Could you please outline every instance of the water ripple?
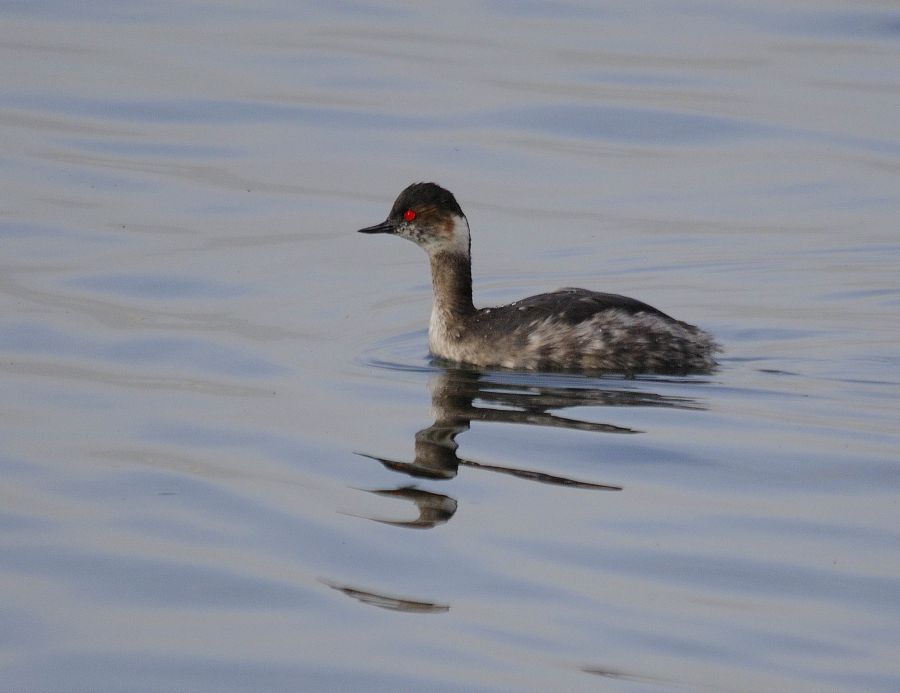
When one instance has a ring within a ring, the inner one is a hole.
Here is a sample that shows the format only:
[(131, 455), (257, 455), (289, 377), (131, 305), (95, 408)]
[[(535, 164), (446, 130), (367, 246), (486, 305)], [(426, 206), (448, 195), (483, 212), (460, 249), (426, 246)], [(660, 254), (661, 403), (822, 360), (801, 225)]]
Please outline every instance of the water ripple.
[(67, 285), (125, 297), (165, 299), (204, 298), (224, 299), (245, 295), (250, 292), (247, 287), (204, 279), (161, 274), (102, 274), (68, 280)]
[(45, 354), (68, 358), (83, 358), (133, 364), (150, 364), (175, 366), (190, 370), (248, 377), (260, 377), (284, 374), (289, 370), (270, 362), (206, 340), (168, 337), (137, 338), (103, 341), (74, 336), (38, 323), (14, 323), (0, 326), (0, 350), (24, 355)]

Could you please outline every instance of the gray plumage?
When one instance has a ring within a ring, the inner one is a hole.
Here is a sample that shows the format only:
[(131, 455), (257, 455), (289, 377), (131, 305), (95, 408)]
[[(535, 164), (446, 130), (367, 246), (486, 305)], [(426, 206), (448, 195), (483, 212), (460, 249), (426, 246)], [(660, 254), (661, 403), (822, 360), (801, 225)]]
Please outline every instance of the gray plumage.
[(518, 369), (596, 371), (626, 373), (686, 373), (707, 372), (715, 368), (714, 354), (719, 348), (711, 336), (699, 328), (673, 318), (654, 307), (628, 297), (572, 287), (533, 296), (505, 306), (476, 309), (472, 302), (472, 288), (469, 225), (452, 193), (433, 183), (415, 183), (403, 191), (395, 202), (386, 221), (360, 231), (367, 233), (391, 233), (416, 242), (428, 253), (431, 264), (434, 300), (429, 330), (429, 346), (433, 355), (450, 361), (484, 367), (501, 367)]

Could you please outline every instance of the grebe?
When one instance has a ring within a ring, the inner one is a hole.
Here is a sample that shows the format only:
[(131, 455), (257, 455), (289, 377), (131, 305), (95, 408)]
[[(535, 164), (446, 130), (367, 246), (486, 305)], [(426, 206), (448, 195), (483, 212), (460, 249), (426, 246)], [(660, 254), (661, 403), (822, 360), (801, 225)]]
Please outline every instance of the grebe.
[(433, 289), (433, 304), (428, 333), (429, 347), (432, 355), (449, 361), (476, 366), (534, 370), (567, 370), (617, 372), (627, 374), (708, 372), (715, 367), (714, 353), (719, 349), (712, 336), (695, 326), (676, 320), (657, 309), (632, 298), (577, 288), (567, 288), (526, 298), (504, 306), (476, 309), (472, 302), (471, 247), (469, 224), (453, 194), (435, 183), (413, 183), (399, 194), (385, 222), (358, 230), (362, 233), (389, 233), (414, 241), (427, 252), (430, 260)]

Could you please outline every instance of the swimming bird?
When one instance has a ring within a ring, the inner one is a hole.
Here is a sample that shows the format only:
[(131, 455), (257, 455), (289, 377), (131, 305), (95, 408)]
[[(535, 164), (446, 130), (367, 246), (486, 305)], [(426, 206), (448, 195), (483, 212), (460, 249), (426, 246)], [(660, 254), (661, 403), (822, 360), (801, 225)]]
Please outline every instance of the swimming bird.
[(472, 301), (471, 242), (469, 223), (454, 195), (434, 182), (412, 183), (398, 195), (385, 221), (358, 231), (366, 234), (387, 233), (411, 240), (423, 248), (430, 258), (433, 292), (433, 303), (427, 338), (432, 355), (450, 362), (476, 366), (545, 371), (615, 372), (631, 376), (641, 373), (704, 373), (714, 369), (717, 345), (711, 335), (697, 327), (678, 320), (649, 305), (629, 297), (579, 288), (564, 288), (526, 298), (507, 305), (476, 309)]

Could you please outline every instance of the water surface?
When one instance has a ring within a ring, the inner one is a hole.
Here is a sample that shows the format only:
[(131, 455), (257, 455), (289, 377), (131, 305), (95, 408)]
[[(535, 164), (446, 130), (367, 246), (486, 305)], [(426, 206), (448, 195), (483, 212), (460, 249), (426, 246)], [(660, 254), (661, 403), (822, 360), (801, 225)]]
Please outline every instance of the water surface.
[[(484, 2), (435, 9), (406, 3), (337, 3), (324, 8), (274, 1), (216, 6), (200, 3), (5, 3), (2, 12), (0, 333), (2, 688), (10, 690), (791, 690), (897, 690), (900, 686), (900, 505), (900, 288), (900, 15), (891, 3), (590, 3)], [(436, 180), (455, 192), (472, 225), (477, 304), (487, 305), (570, 284), (630, 295), (713, 332), (726, 348), (718, 371), (708, 376), (634, 378), (462, 371), (429, 361), (425, 337), (431, 293), (425, 258), (411, 243), (353, 233), (384, 218), (396, 193), (414, 180)]]

